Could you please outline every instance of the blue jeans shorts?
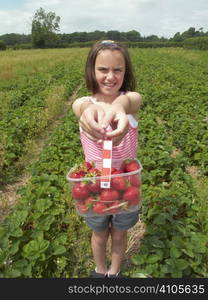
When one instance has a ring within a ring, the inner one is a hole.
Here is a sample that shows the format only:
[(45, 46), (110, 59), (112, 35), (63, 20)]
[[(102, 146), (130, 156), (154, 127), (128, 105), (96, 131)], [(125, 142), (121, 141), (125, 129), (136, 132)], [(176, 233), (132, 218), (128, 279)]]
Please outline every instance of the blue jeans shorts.
[(139, 219), (139, 211), (133, 211), (135, 212), (116, 214), (112, 215), (102, 216), (84, 217), (85, 221), (90, 228), (94, 231), (96, 232), (100, 232), (106, 230), (110, 225), (120, 230), (127, 230), (134, 226), (138, 221)]

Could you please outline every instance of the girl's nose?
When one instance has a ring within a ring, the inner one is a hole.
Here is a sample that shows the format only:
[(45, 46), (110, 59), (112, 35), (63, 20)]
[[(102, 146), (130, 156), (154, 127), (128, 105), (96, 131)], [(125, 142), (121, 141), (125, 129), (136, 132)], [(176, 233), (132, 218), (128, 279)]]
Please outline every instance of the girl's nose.
[(114, 73), (111, 71), (110, 70), (107, 74), (107, 78), (110, 79), (112, 79), (114, 77)]

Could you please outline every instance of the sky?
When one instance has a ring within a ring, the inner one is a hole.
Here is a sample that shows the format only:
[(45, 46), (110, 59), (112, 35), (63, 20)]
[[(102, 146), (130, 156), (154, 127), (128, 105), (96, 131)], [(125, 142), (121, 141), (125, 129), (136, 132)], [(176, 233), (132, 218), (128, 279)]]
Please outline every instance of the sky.
[(87, 32), (98, 30), (102, 31), (117, 30), (121, 32), (126, 32), (132, 30), (138, 31), (142, 36), (155, 35), (168, 38), (173, 37), (176, 32), (182, 33), (192, 27), (198, 30), (202, 27), (204, 32), (208, 32), (208, 0), (115, 0), (117, 1), (109, 0), (0, 0), (0, 35), (8, 33), (31, 34), (31, 25), (33, 17), (36, 11), (41, 7), (47, 12), (53, 12), (60, 17), (60, 33)]

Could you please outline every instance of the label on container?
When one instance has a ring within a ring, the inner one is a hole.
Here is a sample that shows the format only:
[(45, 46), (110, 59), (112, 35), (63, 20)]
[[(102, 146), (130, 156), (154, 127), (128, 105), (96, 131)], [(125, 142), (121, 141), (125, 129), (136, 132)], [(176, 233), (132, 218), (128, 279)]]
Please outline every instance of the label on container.
[(102, 159), (102, 165), (101, 176), (109, 176), (105, 178), (101, 178), (101, 180), (100, 184), (101, 188), (110, 188), (111, 180), (110, 176), (111, 176), (112, 155), (112, 140), (104, 140), (103, 142)]

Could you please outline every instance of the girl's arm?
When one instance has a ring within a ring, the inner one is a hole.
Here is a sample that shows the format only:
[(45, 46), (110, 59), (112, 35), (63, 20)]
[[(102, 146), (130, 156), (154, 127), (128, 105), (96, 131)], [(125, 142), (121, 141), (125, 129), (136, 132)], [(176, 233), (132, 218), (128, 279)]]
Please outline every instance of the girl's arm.
[(127, 114), (131, 114), (135, 116), (137, 119), (137, 114), (141, 105), (141, 95), (135, 92), (129, 92), (126, 94), (118, 97), (112, 102), (111, 106), (107, 112), (103, 121), (105, 128), (113, 121), (115, 121), (117, 125), (116, 126), (111, 132), (107, 132), (105, 136), (112, 138), (114, 142), (115, 145), (118, 145), (127, 132), (128, 130), (129, 122), (127, 116)]
[(113, 101), (112, 106), (117, 108), (117, 107), (122, 109), (123, 108), (126, 114), (136, 114), (138, 111), (141, 105), (142, 100), (140, 94), (136, 92), (129, 92), (124, 95), (122, 95), (118, 97)]
[(79, 120), (79, 123), (86, 135), (93, 140), (98, 140), (103, 139), (103, 138), (105, 131), (101, 125), (102, 121), (103, 117), (104, 119), (104, 111), (102, 107), (99, 107), (90, 100), (88, 100), (85, 98), (80, 98), (76, 100), (75, 100), (72, 105), (72, 109), (74, 113)]

